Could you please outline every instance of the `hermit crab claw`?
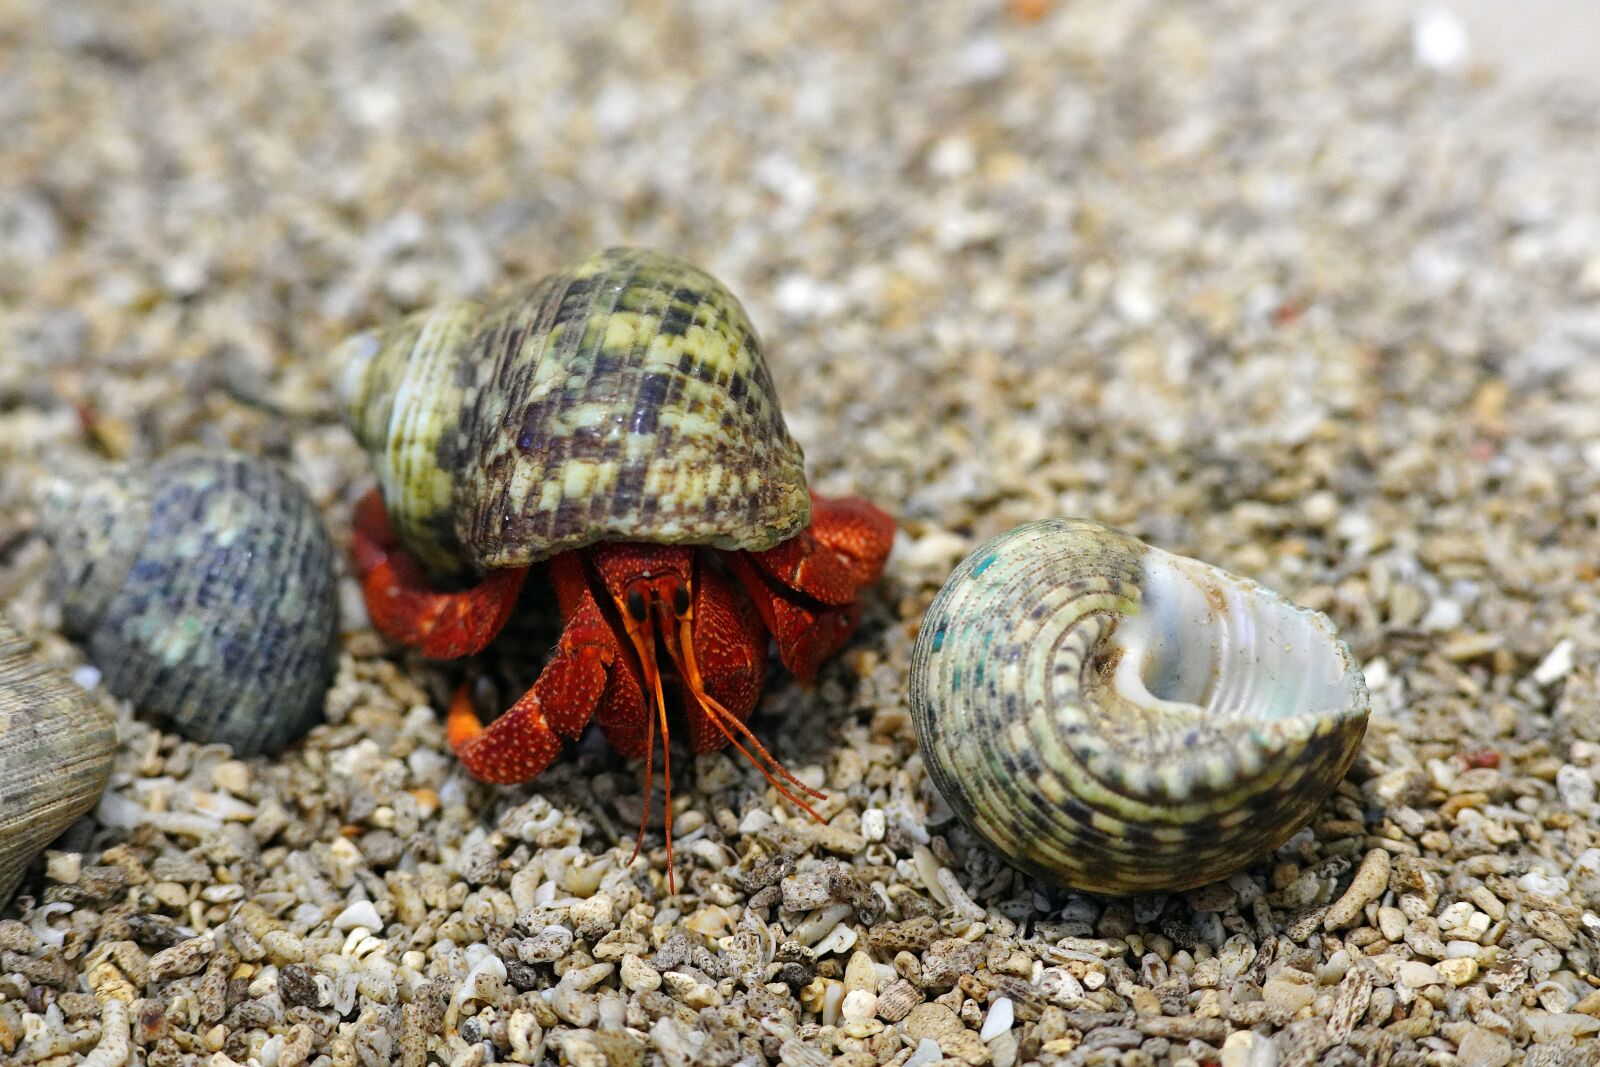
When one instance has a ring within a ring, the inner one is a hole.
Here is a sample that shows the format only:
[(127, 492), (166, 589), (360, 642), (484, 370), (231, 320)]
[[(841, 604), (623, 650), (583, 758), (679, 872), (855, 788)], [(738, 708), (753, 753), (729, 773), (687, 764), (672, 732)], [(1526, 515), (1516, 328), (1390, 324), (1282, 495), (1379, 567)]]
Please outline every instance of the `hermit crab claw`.
[(1284, 840), (1306, 823), (1345, 773), (1364, 733), (1369, 708), (1365, 682), (1328, 618), (1297, 606), (1254, 582), (1144, 544), (1129, 535), (1086, 521), (1052, 520), (1019, 527), (984, 544), (959, 566), (930, 608), (912, 655), (911, 695), (914, 720), (930, 773), (952, 807), (975, 833), (1018, 867), (1089, 891), (1127, 893), (1190, 887), (1223, 877)]

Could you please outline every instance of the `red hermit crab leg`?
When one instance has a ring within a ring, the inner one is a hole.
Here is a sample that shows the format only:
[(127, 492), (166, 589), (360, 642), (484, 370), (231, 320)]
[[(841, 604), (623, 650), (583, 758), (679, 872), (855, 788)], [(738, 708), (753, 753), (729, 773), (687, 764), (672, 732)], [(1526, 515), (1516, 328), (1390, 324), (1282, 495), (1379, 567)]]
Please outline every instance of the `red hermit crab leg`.
[(465, 686), (458, 689), (449, 711), (447, 731), (450, 745), (470, 774), (481, 780), (499, 784), (523, 783), (541, 773), (558, 755), (565, 741), (578, 738), (591, 718), (629, 703), (637, 692), (616, 635), (587, 584), (581, 560), (572, 553), (553, 558), (549, 569), (566, 622), (555, 652), (531, 687), (507, 712), (485, 727), (475, 712)]
[(651, 799), (654, 755), (654, 727), (659, 718), (663, 739), (664, 815), (669, 891), (675, 893), (675, 873), (671, 832), (673, 815), (671, 793), (670, 752), (670, 736), (660, 672), (655, 655), (655, 634), (646, 614), (643, 621), (635, 617), (634, 605), (630, 603), (623, 607), (622, 616), (625, 628), (639, 658), (648, 693), (653, 700), (653, 706), (648, 711), (646, 744), (646, 776), (644, 788), (644, 801), (639, 832), (629, 864), (639, 855), (645, 837), (648, 808)]
[(725, 553), (725, 557), (754, 601), (774, 639), (783, 663), (802, 684), (811, 684), (822, 661), (842, 647), (859, 620), (858, 589), (879, 577), (892, 544), (895, 522), (879, 508), (859, 498), (825, 498), (812, 494), (812, 524), (791, 539), (762, 552)]
[[(753, 708), (753, 702), (740, 714), (731, 710), (709, 693), (696, 656), (696, 630), (701, 621), (695, 610), (697, 603), (706, 615), (731, 622), (734, 613), (730, 591), (715, 577), (702, 574), (702, 581), (680, 600), (685, 610), (677, 612), (677, 605), (660, 598), (656, 600), (657, 615), (665, 645), (689, 694), (706, 713), (706, 718), (736, 750), (761, 772), (768, 782), (784, 797), (821, 822), (825, 822), (813, 809), (780, 782), (774, 773), (816, 799), (825, 799), (825, 795), (807, 786), (786, 769), (761, 743), (743, 722)], [(728, 659), (735, 650), (712, 642), (719, 654)], [(735, 732), (742, 736), (761, 758), (757, 759), (740, 741)], [(745, 648), (752, 658), (764, 654), (760, 647)], [(737, 623), (715, 627), (722, 632), (737, 628)], [(751, 697), (760, 696), (757, 688)]]
[(487, 646), (503, 627), (518, 598), (527, 575), (527, 567), (491, 571), (478, 586), (455, 593), (436, 589), (409, 554), (398, 544), (377, 489), (364, 496), (356, 507), (353, 551), (368, 613), (375, 627), (391, 639), (418, 650), (432, 659), (452, 659), (477, 653)]

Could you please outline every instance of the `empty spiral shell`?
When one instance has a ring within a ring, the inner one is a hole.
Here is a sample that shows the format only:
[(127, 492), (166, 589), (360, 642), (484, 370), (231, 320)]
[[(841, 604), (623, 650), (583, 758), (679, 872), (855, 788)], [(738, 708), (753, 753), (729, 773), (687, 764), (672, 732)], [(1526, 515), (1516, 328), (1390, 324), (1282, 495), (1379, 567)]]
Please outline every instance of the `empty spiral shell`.
[(147, 467), (119, 466), (82, 480), (53, 482), (41, 493), (45, 532), (53, 547), (51, 588), (61, 600), (68, 632), (83, 638), (109, 689), (194, 741), (227, 743), (241, 756), (275, 752), (307, 731), (319, 718), (337, 658), (337, 610), (332, 547), (317, 510), (300, 486), (270, 463), (241, 455), (184, 450)]
[(1308, 821), (1348, 768), (1366, 728), (1369, 698), (1360, 672), (1327, 617), (1296, 606), (1250, 580), (1151, 547), (1124, 533), (1086, 521), (1050, 520), (1020, 526), (985, 543), (957, 568), (930, 607), (914, 647), (909, 687), (914, 722), (930, 774), (952, 808), (975, 833), (1014, 865), (1077, 888), (1117, 894), (1184, 888), (1221, 878), (1283, 841)]
[(28, 864), (72, 822), (93, 807), (109, 781), (116, 744), (115, 727), (110, 715), (74, 682), (35, 659), (31, 645), (0, 615), (0, 905), (9, 899)]

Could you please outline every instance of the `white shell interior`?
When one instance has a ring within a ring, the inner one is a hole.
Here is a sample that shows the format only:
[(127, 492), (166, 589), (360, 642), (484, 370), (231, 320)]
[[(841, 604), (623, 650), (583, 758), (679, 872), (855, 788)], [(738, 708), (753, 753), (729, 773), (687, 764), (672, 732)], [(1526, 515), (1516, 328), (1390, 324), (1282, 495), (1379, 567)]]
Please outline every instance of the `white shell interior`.
[(1122, 620), (1104, 652), (1120, 652), (1112, 685), (1123, 696), (1138, 705), (1191, 713), (1197, 707), (1208, 716), (1273, 721), (1308, 713), (1332, 713), (1350, 707), (1361, 683), (1327, 618), (1297, 606), (1257, 584), (1190, 559), (1153, 549), (1143, 557), (1143, 610)]

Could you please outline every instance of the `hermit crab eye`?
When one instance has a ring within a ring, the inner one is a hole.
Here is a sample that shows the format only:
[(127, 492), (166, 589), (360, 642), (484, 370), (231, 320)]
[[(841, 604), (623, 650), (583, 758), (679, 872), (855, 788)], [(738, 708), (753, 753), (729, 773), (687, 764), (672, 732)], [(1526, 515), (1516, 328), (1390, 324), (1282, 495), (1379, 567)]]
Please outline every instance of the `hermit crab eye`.
[(646, 604), (643, 595), (635, 588), (626, 593), (626, 605), (628, 613), (635, 621), (642, 622), (646, 620)]
[(679, 585), (673, 592), (673, 608), (676, 615), (682, 616), (688, 613), (690, 606), (690, 598), (688, 590), (685, 586)]

